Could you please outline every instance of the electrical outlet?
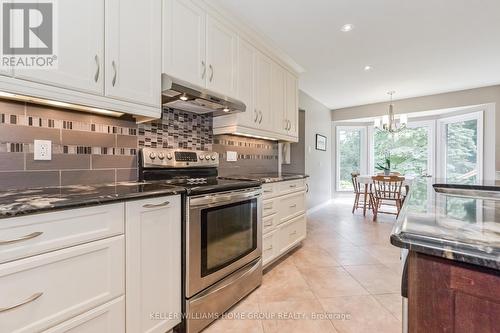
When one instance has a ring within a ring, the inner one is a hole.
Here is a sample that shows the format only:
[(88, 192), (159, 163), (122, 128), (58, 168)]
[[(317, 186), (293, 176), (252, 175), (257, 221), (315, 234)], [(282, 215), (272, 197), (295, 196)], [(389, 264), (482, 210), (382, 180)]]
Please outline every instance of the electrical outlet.
[(237, 161), (237, 156), (238, 158), (237, 152), (231, 151), (227, 151), (227, 161), (229, 162), (233, 162)]
[(51, 146), (52, 144), (50, 140), (34, 140), (34, 160), (51, 160)]

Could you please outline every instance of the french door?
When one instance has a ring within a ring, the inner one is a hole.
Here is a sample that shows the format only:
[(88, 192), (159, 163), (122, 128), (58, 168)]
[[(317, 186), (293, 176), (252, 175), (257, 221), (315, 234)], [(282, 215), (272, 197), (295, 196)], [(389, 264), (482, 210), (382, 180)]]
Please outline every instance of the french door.
[(437, 164), (438, 168), (437, 178), (455, 182), (474, 183), (483, 178), (483, 111), (463, 115), (439, 119), (438, 124)]

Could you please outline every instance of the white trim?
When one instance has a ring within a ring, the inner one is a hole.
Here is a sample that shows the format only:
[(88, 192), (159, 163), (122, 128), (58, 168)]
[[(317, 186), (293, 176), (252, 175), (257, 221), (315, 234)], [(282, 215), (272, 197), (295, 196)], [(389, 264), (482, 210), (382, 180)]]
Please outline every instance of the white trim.
[(309, 215), (315, 212), (320, 210), (325, 207), (333, 203), (335, 199), (331, 199), (325, 202), (310, 208), (306, 210), (306, 215)]

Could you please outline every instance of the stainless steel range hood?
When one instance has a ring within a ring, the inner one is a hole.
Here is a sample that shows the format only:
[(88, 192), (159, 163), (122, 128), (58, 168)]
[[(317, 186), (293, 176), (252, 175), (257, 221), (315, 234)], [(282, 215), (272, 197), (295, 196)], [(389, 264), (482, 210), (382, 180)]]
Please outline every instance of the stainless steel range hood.
[(172, 77), (162, 73), (162, 104), (165, 106), (185, 111), (202, 114), (212, 113), (213, 116), (220, 116), (245, 111), (246, 105), (242, 102), (238, 100), (215, 93), (187, 82)]

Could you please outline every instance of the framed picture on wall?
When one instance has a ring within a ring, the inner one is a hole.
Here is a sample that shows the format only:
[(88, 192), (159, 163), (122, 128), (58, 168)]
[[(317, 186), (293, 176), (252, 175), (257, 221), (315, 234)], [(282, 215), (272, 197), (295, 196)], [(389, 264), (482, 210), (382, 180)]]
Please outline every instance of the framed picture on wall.
[(326, 151), (327, 149), (327, 139), (325, 136), (318, 134), (316, 134), (316, 150)]

